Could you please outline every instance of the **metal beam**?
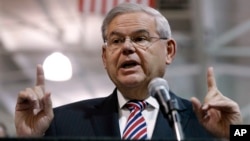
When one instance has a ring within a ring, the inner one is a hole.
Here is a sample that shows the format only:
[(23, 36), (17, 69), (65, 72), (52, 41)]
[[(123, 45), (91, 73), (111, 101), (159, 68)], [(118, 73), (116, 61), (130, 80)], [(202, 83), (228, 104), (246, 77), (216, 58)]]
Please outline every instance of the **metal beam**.
[(209, 56), (222, 57), (250, 57), (250, 46), (226, 46), (218, 48), (217, 47), (216, 51), (214, 50), (215, 51), (211, 51), (207, 52), (211, 55)]
[(213, 41), (212, 42), (209, 46), (208, 49), (210, 51), (215, 51), (217, 49), (222, 47), (231, 41), (237, 38), (241, 35), (247, 32), (249, 32), (250, 28), (250, 20), (246, 21), (236, 26), (230, 30), (226, 32), (218, 38), (217, 38)]

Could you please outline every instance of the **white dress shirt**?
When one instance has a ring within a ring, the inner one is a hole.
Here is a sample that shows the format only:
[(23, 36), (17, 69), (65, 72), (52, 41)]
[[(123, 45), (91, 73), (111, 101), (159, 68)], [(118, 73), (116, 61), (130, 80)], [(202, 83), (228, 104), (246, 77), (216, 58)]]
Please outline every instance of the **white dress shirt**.
[[(151, 96), (147, 98), (146, 101), (148, 104), (147, 108), (144, 110), (143, 110), (142, 114), (146, 121), (147, 127), (147, 131), (148, 139), (151, 139), (154, 129), (157, 117), (159, 110), (159, 105), (157, 101), (154, 97)], [(124, 106), (129, 100), (124, 97), (119, 91), (117, 91), (119, 108), (119, 123), (121, 136), (123, 135), (123, 131), (125, 128), (127, 120), (130, 114), (130, 111), (126, 108)]]

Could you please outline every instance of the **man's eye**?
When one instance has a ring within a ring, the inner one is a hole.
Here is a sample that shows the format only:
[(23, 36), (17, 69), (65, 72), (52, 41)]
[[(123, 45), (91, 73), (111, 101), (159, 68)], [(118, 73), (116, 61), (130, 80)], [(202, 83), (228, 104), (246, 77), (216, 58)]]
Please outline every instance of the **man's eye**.
[(123, 43), (123, 39), (121, 38), (114, 38), (116, 39), (112, 39), (111, 42), (112, 44), (116, 44)]
[(135, 42), (139, 42), (148, 41), (148, 38), (144, 36), (140, 36), (133, 38), (134, 43)]

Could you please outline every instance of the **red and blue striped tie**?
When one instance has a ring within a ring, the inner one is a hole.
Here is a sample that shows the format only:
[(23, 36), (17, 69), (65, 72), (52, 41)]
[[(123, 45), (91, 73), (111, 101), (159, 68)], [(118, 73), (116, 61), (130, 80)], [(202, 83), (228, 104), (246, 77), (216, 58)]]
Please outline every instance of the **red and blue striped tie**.
[(124, 130), (122, 139), (134, 139), (138, 140), (140, 139), (144, 140), (147, 139), (147, 131), (146, 122), (141, 112), (145, 109), (147, 104), (146, 103), (145, 101), (129, 101), (126, 105), (126, 106), (130, 111), (131, 112), (128, 118), (127, 124)]

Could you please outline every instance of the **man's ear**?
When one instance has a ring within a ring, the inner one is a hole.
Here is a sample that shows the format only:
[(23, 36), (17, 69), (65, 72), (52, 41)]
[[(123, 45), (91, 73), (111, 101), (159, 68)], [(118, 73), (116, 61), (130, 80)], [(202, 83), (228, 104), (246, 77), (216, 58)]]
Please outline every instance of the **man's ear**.
[(105, 70), (106, 68), (106, 46), (104, 44), (102, 47), (102, 59)]
[(175, 40), (170, 38), (170, 39), (167, 40), (167, 45), (166, 50), (167, 48), (166, 60), (165, 60), (167, 65), (171, 64), (175, 56), (177, 48), (177, 45)]

